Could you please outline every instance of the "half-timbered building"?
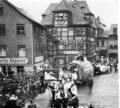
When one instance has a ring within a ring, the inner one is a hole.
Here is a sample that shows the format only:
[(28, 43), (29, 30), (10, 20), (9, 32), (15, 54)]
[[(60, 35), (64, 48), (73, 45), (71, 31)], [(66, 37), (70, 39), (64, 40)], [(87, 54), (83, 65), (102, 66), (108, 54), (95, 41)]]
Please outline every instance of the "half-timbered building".
[[(42, 19), (41, 23), (46, 26), (47, 32), (47, 36), (50, 37), (54, 38), (55, 42), (51, 43), (51, 45), (49, 45), (48, 46), (48, 55), (50, 63), (50, 65), (54, 67), (54, 66), (59, 68), (64, 66), (68, 63), (75, 59), (78, 55), (84, 55), (88, 57), (89, 58), (93, 58), (91, 57), (95, 54), (96, 46), (95, 39), (97, 36), (97, 28), (99, 28), (100, 27), (96, 24), (99, 24), (98, 20), (94, 17), (94, 15), (90, 10), (88, 6), (86, 1), (76, 1), (78, 0), (71, 1), (63, 0), (59, 3), (51, 3), (47, 10), (42, 14), (43, 19)], [(50, 43), (48, 40), (48, 44), (50, 44)], [(52, 45), (54, 43), (56, 45)]]

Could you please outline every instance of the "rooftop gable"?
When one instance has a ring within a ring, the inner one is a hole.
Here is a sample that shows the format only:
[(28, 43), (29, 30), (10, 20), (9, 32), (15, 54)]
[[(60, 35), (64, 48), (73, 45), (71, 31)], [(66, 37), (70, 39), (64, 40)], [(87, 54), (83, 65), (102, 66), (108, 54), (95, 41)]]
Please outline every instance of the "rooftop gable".
[[(43, 17), (42, 21), (40, 22), (45, 25), (50, 25), (48, 24), (52, 25), (52, 23), (53, 19), (50, 18), (53, 18), (53, 13), (55, 12), (64, 11), (68, 11), (72, 13), (72, 20), (73, 24), (79, 25), (80, 24), (86, 24), (88, 23), (84, 20), (84, 16), (85, 17), (83, 12), (79, 9), (79, 7), (71, 5), (71, 3), (65, 0), (62, 0), (61, 2), (57, 4), (53, 4), (48, 7), (44, 14), (47, 13), (46, 15), (48, 16)], [(49, 11), (47, 10), (50, 9)]]
[(71, 7), (67, 1), (65, 0), (63, 0), (58, 4), (57, 5), (53, 11), (70, 11), (70, 7)]
[(79, 1), (75, 0), (77, 1), (71, 2), (71, 5), (75, 6), (73, 7), (77, 7), (84, 13), (92, 13), (89, 8), (86, 1), (84, 0)]

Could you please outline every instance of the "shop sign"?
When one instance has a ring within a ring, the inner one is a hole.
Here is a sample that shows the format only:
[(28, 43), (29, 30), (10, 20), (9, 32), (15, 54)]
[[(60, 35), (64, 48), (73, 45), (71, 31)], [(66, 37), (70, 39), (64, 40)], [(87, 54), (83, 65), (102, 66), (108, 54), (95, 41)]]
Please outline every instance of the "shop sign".
[(35, 60), (36, 64), (38, 62), (40, 62), (44, 60), (44, 57), (42, 56), (38, 56), (40, 57), (36, 57)]
[(27, 64), (28, 63), (28, 59), (26, 58), (0, 58), (0, 64)]

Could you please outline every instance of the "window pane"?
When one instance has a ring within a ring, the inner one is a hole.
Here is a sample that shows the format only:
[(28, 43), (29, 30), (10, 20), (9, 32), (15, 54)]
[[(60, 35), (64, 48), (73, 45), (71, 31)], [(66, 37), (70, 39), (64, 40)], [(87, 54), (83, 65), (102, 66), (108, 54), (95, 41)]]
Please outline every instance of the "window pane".
[(56, 13), (55, 15), (55, 26), (59, 27), (59, 26), (63, 27), (61, 26), (67, 26), (68, 24), (67, 17), (67, 13), (58, 13), (58, 17)]
[(0, 48), (0, 55), (1, 57), (5, 57), (6, 55), (6, 46), (5, 45), (1, 45)]
[(57, 21), (55, 21), (55, 26), (59, 26)]
[(61, 40), (61, 37), (59, 35), (58, 40)]
[(76, 28), (76, 35), (82, 36), (85, 32), (83, 32), (84, 30), (84, 28)]
[(73, 40), (73, 36), (69, 36), (69, 40)]
[(74, 29), (69, 29), (69, 36), (73, 36), (74, 35), (73, 30)]
[(62, 31), (67, 31), (69, 29), (65, 28), (62, 28)]
[(59, 16), (63, 16), (63, 13), (59, 13)]
[(5, 35), (6, 33), (5, 24), (0, 24), (0, 35)]
[(67, 32), (62, 32), (62, 36), (67, 36)]
[(58, 36), (58, 29), (57, 28), (53, 28), (53, 36)]
[(25, 34), (25, 29), (24, 24), (17, 24), (17, 34)]
[(59, 45), (59, 49), (62, 50), (64, 49), (64, 45)]
[(62, 37), (62, 40), (67, 40), (67, 35), (66, 37)]
[(76, 40), (81, 40), (83, 38), (81, 37), (75, 37)]
[(1, 3), (0, 6), (0, 15), (3, 15), (3, 8)]
[(67, 26), (68, 25), (68, 21), (64, 21), (64, 25), (62, 26)]
[(18, 56), (21, 57), (25, 57), (25, 46), (23, 45), (18, 45)]

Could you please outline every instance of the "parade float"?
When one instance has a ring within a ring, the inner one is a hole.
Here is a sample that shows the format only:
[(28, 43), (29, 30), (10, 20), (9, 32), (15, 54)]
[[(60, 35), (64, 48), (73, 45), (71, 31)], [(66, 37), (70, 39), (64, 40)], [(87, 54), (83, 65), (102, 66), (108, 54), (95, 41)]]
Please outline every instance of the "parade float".
[(92, 77), (94, 73), (94, 69), (92, 64), (93, 63), (89, 62), (87, 59), (83, 61), (79, 60), (75, 60), (71, 62), (67, 65), (67, 67), (70, 73), (71, 71), (72, 75), (76, 76), (75, 81), (77, 85), (82, 84), (83, 84), (87, 83), (88, 79)]

